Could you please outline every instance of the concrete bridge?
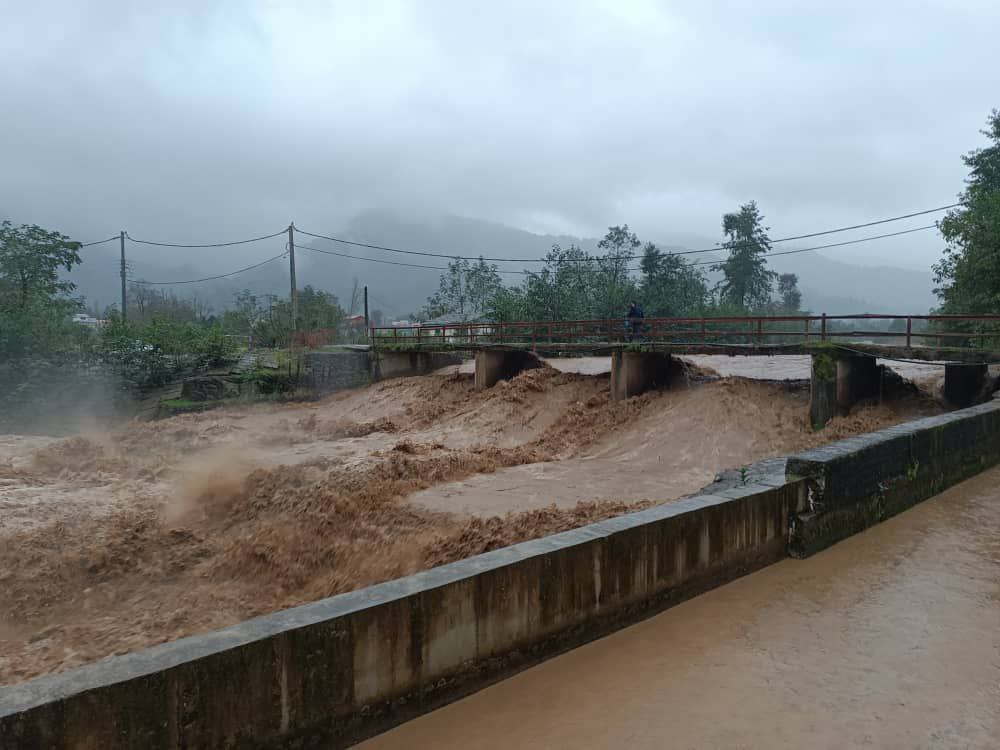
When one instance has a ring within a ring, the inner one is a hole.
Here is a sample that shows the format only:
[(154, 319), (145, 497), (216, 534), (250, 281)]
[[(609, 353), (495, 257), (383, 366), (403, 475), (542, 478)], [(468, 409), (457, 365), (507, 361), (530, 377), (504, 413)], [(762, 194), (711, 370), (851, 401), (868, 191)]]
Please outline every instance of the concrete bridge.
[[(915, 360), (944, 364), (945, 374), (944, 396), (956, 406), (969, 406), (989, 396), (988, 364), (1000, 361), (1000, 331), (1000, 316), (929, 316), (870, 315), (829, 316), (825, 315), (757, 316), (714, 318), (648, 318), (638, 332), (629, 330), (624, 320), (542, 321), (458, 324), (370, 329), (376, 379), (424, 374), (448, 363), (458, 354), (474, 354), (476, 388), (487, 388), (540, 364), (539, 356), (611, 355), (611, 394), (615, 400), (625, 399), (654, 388), (668, 387), (683, 368), (675, 358), (682, 355), (721, 354), (732, 356), (767, 356), (810, 355), (812, 359), (810, 414), (814, 427), (824, 426), (836, 413), (846, 413), (854, 403), (881, 394), (883, 370), (877, 359)], [(864, 321), (896, 330), (871, 330), (857, 327)]]

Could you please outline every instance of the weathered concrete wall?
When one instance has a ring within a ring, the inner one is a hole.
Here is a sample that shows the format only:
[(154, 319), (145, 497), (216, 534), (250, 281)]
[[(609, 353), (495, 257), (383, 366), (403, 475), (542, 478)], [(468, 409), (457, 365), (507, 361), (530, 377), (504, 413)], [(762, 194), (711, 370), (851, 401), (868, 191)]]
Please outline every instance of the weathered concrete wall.
[(378, 351), (375, 356), (373, 370), (373, 379), (377, 380), (424, 375), (447, 366), (461, 363), (462, 359), (456, 355), (439, 353), (412, 351)]
[(502, 380), (509, 380), (525, 370), (537, 368), (542, 366), (541, 360), (532, 352), (520, 350), (494, 349), (485, 349), (475, 352), (475, 388), (479, 390), (489, 388)]
[(371, 379), (370, 352), (365, 350), (342, 350), (323, 352), (307, 352), (303, 354), (304, 382), (318, 396), (351, 388), (362, 387), (369, 384)]
[(792, 457), (761, 462), (742, 472), (726, 472), (701, 495), (493, 552), (411, 576), (259, 618), (227, 628), (0, 689), (0, 745), (4, 748), (338, 747), (381, 730), (480, 687), (505, 674), (576, 645), (793, 553), (809, 554), (882, 519), (1000, 461), (1000, 400), (853, 438)]
[(252, 620), (231, 628), (170, 643), (4, 689), (0, 693), (0, 735), (4, 748), (328, 747), (346, 744), (482, 686), (485, 681), (580, 643), (785, 556), (788, 515), (796, 502), (797, 488), (778, 475), (771, 482), (726, 490), (720, 496), (700, 496), (496, 551), (419, 574)]
[(874, 356), (840, 356), (837, 361), (837, 404), (839, 412), (843, 415), (848, 414), (852, 406), (859, 401), (877, 397), (880, 391), (881, 371)]
[(950, 364), (945, 366), (944, 391), (944, 398), (955, 406), (964, 407), (977, 403), (988, 398), (992, 389), (987, 364)]
[(832, 418), (838, 414), (846, 415), (854, 404), (861, 400), (878, 397), (880, 393), (883, 373), (874, 356), (848, 354), (831, 348), (813, 354), (810, 384), (810, 421), (814, 429), (820, 429)]
[(880, 431), (850, 438), (791, 457), (786, 462), (789, 477), (807, 479), (806, 502), (793, 522), (791, 553), (800, 556), (809, 555), (940, 492), (944, 489), (1000, 462), (1000, 400), (995, 399), (979, 406), (894, 426)]
[(617, 349), (613, 352), (611, 374), (611, 396), (613, 400), (624, 400), (656, 388), (668, 387), (672, 382), (684, 378), (686, 374), (683, 364), (666, 353), (634, 351)]
[(837, 367), (836, 360), (832, 355), (825, 353), (812, 355), (810, 386), (810, 423), (814, 429), (819, 429), (826, 425), (837, 413), (838, 392), (837, 383)]

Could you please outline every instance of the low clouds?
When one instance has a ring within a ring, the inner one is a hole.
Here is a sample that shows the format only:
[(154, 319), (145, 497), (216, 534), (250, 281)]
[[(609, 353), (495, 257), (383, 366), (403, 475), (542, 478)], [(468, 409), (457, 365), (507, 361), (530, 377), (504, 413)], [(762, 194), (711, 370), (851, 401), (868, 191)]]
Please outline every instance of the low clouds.
[[(334, 230), (361, 209), (385, 208), (420, 214), (460, 213), (533, 229), (593, 234), (610, 224), (627, 221), (645, 236), (717, 236), (720, 214), (756, 197), (777, 234), (796, 233), (949, 203), (962, 186), (961, 154), (980, 143), (977, 131), (994, 105), (998, 83), (991, 32), (1000, 25), (1000, 7), (992, 3), (831, 3), (805, 10), (800, 3), (513, 2), (257, 3), (77, 3), (68, 1), (5, 9), (6, 40), (0, 51), (0, 87), (6, 110), (0, 126), (0, 213), (17, 221), (34, 221), (90, 240), (127, 227), (133, 234), (187, 241), (245, 236), (296, 222), (320, 231)], [(928, 235), (858, 247), (908, 264), (925, 265), (938, 255), (939, 241)]]

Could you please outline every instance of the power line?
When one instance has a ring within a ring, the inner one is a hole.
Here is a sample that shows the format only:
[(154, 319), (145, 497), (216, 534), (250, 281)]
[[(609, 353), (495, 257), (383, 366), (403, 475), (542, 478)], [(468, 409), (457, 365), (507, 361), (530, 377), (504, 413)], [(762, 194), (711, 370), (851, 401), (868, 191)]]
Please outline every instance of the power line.
[(135, 243), (162, 247), (185, 248), (209, 248), (222, 247), (246, 244), (274, 238), (286, 234), (287, 228), (272, 234), (247, 239), (228, 242), (197, 244), (186, 244), (170, 243), (137, 239), (132, 237), (126, 231), (126, 238)]
[[(326, 240), (346, 245), (408, 255), (465, 260), (480, 260), (497, 262), (544, 263), (549, 261), (545, 258), (507, 258), (476, 256), (467, 256), (421, 250), (405, 250), (382, 245), (358, 242), (336, 237), (309, 232), (295, 227), (295, 231), (314, 238)], [(887, 218), (874, 221), (810, 233), (786, 237), (770, 240), (770, 244), (774, 244), (847, 231), (896, 221), (946, 210), (962, 205), (962, 202)], [(714, 247), (694, 250), (672, 251), (664, 253), (671, 255), (688, 255), (724, 251), (729, 248), (725, 244)], [(562, 259), (557, 262), (588, 262), (592, 257), (585, 258), (572, 258)], [(630, 259), (634, 256), (602, 256), (607, 260)]]
[[(304, 245), (300, 248), (310, 251), (349, 259), (383, 264), (397, 266), (445, 271), (449, 270), (447, 267), (417, 264), (358, 256)], [(528, 272), (522, 271), (507, 271), (498, 269), (497, 273), (507, 274), (524, 275)]]
[(960, 206), (965, 204), (960, 202), (936, 208), (920, 211), (898, 216), (850, 226), (829, 230), (787, 237), (775, 240), (771, 240), (771, 244), (820, 236), (883, 224), (932, 213), (936, 213)]
[(173, 281), (154, 281), (136, 280), (132, 283), (144, 285), (173, 285), (197, 283), (226, 278), (260, 267), (268, 263), (284, 258), (288, 252), (282, 252), (281, 254), (265, 260), (259, 263), (224, 274), (197, 279)]
[(85, 243), (81, 243), (80, 248), (93, 246), (107, 243), (113, 241), (119, 240), (120, 236), (116, 234), (113, 236), (106, 239), (92, 242)]
[[(932, 224), (895, 232), (861, 238), (853, 240), (785, 251), (778, 251), (761, 254), (757, 257), (769, 257), (796, 254), (856, 244), (923, 231), (936, 228), (937, 224)], [(391, 265), (421, 268), (446, 271), (447, 267), (423, 265), (356, 256), (329, 250), (306, 246), (301, 247), (311, 251), (355, 260), (379, 263)], [(717, 265), (725, 262), (724, 258), (716, 260), (692, 262), (688, 266)], [(527, 275), (540, 272), (498, 270), (497, 273), (515, 275)], [(599, 256), (591, 256), (585, 260), (595, 262), (606, 259)], [(625, 271), (642, 271), (641, 267), (627, 267)]]
[[(856, 244), (891, 237), (903, 235), (936, 228), (937, 224), (932, 224), (891, 233), (882, 234), (853, 240), (793, 250), (764, 253), (757, 257), (769, 257), (801, 253)], [(701, 261), (688, 264), (692, 266), (707, 265), (718, 265), (724, 263), (724, 259), (721, 260)], [(628, 269), (631, 270), (640, 270), (638, 269)]]

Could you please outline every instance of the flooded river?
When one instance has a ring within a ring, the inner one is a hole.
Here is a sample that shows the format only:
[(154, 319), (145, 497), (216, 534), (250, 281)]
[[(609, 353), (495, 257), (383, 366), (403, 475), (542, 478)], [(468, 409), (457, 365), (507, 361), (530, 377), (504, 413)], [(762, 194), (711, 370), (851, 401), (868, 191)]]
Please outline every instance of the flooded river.
[(785, 561), (692, 600), (634, 626), (556, 658), (363, 744), (366, 750), (441, 748), (978, 748), (1000, 748), (1000, 469), (994, 469), (810, 559)]

